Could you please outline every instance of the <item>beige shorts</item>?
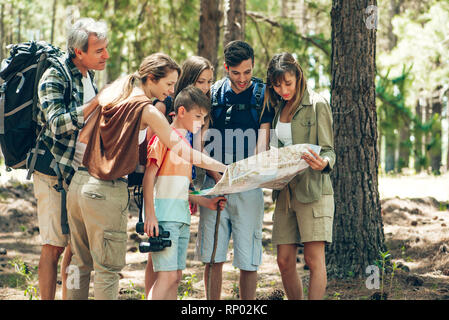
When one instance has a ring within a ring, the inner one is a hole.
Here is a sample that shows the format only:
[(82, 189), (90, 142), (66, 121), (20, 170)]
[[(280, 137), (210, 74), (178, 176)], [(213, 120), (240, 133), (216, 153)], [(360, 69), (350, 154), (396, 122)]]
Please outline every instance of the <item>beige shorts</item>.
[(50, 245), (60, 247), (67, 247), (69, 240), (69, 235), (62, 234), (61, 221), (61, 194), (55, 190), (54, 186), (58, 184), (57, 177), (46, 175), (36, 171), (33, 174), (34, 193), (37, 200), (37, 207), (38, 223), (42, 245)]
[[(328, 243), (332, 242), (333, 221), (334, 211), (334, 199), (333, 195), (323, 195), (320, 199), (311, 203), (301, 203), (293, 196), (291, 200), (290, 208), (287, 208), (285, 203), (279, 203), (284, 197), (279, 196), (273, 217), (273, 226), (272, 241), (274, 245), (285, 244), (296, 244), (315, 241), (324, 241)], [(287, 190), (282, 192), (288, 192)]]

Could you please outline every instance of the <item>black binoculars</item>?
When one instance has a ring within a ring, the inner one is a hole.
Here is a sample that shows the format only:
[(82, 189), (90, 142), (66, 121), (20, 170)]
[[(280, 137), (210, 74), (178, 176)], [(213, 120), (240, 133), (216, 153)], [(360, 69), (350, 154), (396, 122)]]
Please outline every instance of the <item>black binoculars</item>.
[[(163, 240), (170, 237), (170, 232), (164, 230), (162, 226), (158, 226), (159, 230), (159, 235), (148, 238), (148, 242), (141, 242), (139, 245), (139, 250), (141, 253), (162, 251), (165, 248), (171, 246), (171, 240)], [(144, 223), (139, 221), (136, 225), (136, 232), (141, 235), (145, 234), (144, 233)]]

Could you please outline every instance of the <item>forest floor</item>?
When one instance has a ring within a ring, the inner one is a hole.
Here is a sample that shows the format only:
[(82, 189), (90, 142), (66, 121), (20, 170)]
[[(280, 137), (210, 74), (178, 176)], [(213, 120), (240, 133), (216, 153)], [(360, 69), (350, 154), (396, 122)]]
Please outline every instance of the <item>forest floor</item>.
[[(383, 292), (388, 295), (388, 299), (411, 300), (432, 300), (449, 299), (449, 173), (438, 177), (424, 175), (414, 176), (385, 176), (380, 178), (379, 187), (381, 197), (385, 239), (392, 266), (397, 266), (393, 275), (388, 267), (384, 276)], [(0, 181), (0, 300), (38, 299), (37, 269), (41, 247), (36, 212), (36, 201), (33, 195), (32, 184), (24, 179), (25, 172), (17, 171), (13, 173), (1, 172)], [(263, 228), (263, 262), (258, 273), (257, 299), (285, 299), (280, 275), (276, 261), (276, 254), (271, 242), (273, 205), (270, 190), (264, 190), (265, 200), (265, 212)], [(128, 228), (128, 242), (127, 263), (121, 274), (119, 299), (142, 299), (144, 290), (144, 271), (148, 255), (138, 252), (138, 244), (143, 238), (135, 233), (135, 227), (138, 217), (137, 208), (131, 200)], [(187, 268), (183, 273), (183, 279), (178, 292), (178, 299), (204, 299), (203, 264), (194, 260), (194, 251), (198, 225), (198, 216), (194, 214), (192, 218), (191, 233), (191, 241), (189, 245)], [(344, 280), (329, 280), (325, 298), (331, 300), (368, 300), (379, 296), (382, 289), (367, 289), (368, 273), (365, 279), (355, 278)], [(230, 300), (238, 299), (238, 285), (239, 271), (229, 262), (224, 264), (222, 298)], [(301, 247), (299, 247), (297, 270), (302, 277), (306, 298), (309, 272), (305, 266)], [(58, 280), (56, 298), (61, 300), (61, 286)], [(94, 296), (92, 287), (89, 295)], [(228, 257), (232, 262), (232, 254)]]

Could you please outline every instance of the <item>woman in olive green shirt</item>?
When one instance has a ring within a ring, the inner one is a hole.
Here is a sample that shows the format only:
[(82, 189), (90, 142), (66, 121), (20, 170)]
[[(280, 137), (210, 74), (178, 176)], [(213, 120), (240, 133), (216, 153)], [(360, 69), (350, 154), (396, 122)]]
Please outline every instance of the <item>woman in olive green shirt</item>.
[(332, 243), (332, 230), (334, 207), (333, 191), (329, 174), (335, 162), (335, 153), (333, 147), (332, 113), (329, 104), (324, 98), (307, 87), (306, 81), (301, 68), (292, 55), (288, 53), (282, 53), (274, 56), (269, 64), (267, 74), (267, 91), (265, 97), (265, 108), (269, 105), (274, 106), (276, 113), (273, 123), (274, 132), (271, 145), (278, 147), (286, 146), (292, 144), (314, 144), (322, 147), (319, 155), (309, 148), (310, 154), (306, 154), (301, 158), (309, 164), (309, 168), (300, 173), (280, 192), (273, 191), (273, 198), (277, 200), (273, 220), (273, 244), (277, 246), (277, 260), (286, 294), (289, 299), (303, 299), (302, 283), (296, 270), (297, 244), (304, 243), (304, 259), (310, 270), (310, 277), (308, 295), (309, 300), (323, 298), (327, 282), (325, 259), (325, 243)]

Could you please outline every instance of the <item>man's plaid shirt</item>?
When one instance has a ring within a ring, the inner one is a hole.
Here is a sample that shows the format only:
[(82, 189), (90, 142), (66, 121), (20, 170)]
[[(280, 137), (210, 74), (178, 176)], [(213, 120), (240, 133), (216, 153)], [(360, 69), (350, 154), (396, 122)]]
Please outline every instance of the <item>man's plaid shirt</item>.
[[(40, 79), (38, 93), (39, 101), (38, 106), (37, 123), (41, 127), (47, 122), (47, 127), (42, 135), (42, 139), (49, 149), (55, 158), (67, 183), (69, 184), (75, 172), (72, 164), (75, 152), (76, 142), (79, 130), (84, 126), (83, 103), (83, 95), (82, 74), (69, 57), (66, 57), (65, 62), (69, 70), (72, 81), (72, 91), (69, 104), (67, 106), (65, 101), (66, 93), (69, 87), (69, 83), (61, 70), (53, 66), (48, 68)], [(92, 80), (92, 83), (96, 93), (99, 91)], [(93, 72), (88, 72), (93, 80)]]

